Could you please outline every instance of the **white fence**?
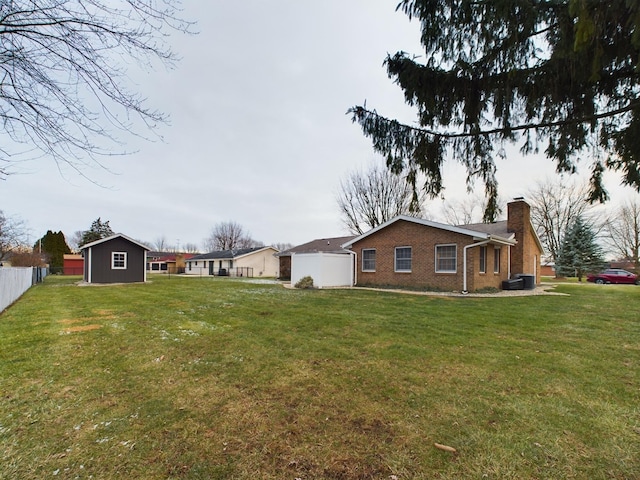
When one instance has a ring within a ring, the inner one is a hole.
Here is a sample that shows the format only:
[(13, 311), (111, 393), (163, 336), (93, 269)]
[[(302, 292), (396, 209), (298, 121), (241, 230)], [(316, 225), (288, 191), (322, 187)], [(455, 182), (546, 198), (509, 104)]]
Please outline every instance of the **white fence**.
[(19, 298), (35, 283), (41, 281), (44, 274), (43, 269), (28, 267), (2, 267), (0, 270), (0, 312), (2, 312)]
[(318, 288), (352, 286), (354, 285), (353, 264), (352, 254), (342, 254), (318, 252), (316, 253), (294, 253), (291, 258), (291, 285), (295, 285), (300, 279), (306, 276), (311, 276), (313, 280), (314, 286)]

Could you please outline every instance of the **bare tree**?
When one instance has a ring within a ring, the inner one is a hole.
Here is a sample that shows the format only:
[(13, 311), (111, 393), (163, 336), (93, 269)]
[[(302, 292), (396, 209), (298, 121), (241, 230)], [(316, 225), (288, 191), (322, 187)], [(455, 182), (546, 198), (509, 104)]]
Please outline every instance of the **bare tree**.
[(563, 180), (552, 180), (548, 179), (537, 183), (535, 187), (528, 192), (528, 198), (531, 208), (531, 221), (540, 238), (547, 255), (556, 263), (562, 246), (564, 235), (580, 216), (598, 233), (599, 229), (598, 224), (593, 214), (589, 215), (592, 209), (588, 199), (589, 193), (589, 186), (575, 182), (563, 182)]
[(606, 238), (617, 256), (623, 260), (629, 260), (634, 262), (635, 268), (639, 268), (640, 236), (640, 201), (637, 199), (626, 201), (619, 210), (608, 221), (606, 227)]
[[(27, 159), (43, 156), (51, 158), (60, 166), (67, 164), (80, 173), (83, 166), (99, 163), (99, 156), (112, 155), (111, 145), (122, 145), (113, 130), (123, 133), (136, 132), (141, 125), (151, 130), (166, 119), (165, 114), (146, 107), (144, 96), (128, 90), (126, 59), (133, 59), (136, 66), (149, 69), (158, 61), (172, 67), (177, 57), (165, 43), (168, 30), (188, 32), (191, 24), (178, 18), (179, 1), (129, 0), (14, 0), (0, 2), (0, 116), (5, 139), (0, 150), (0, 160), (8, 165)], [(11, 173), (6, 169), (0, 169), (0, 175)], [(13, 150), (9, 146), (13, 141), (17, 144)]]
[(294, 247), (294, 245), (290, 243), (281, 242), (277, 242), (273, 244), (273, 247), (277, 249), (278, 251), (283, 252), (290, 249)]
[(166, 236), (164, 235), (160, 235), (162, 236), (157, 237), (154, 243), (153, 244), (157, 251), (162, 252), (167, 251), (165, 250), (169, 248)]
[(197, 253), (199, 252), (199, 248), (196, 244), (187, 242), (183, 245), (182, 249), (184, 253)]
[(214, 226), (209, 237), (205, 241), (205, 245), (208, 251), (241, 249), (261, 246), (262, 244), (252, 239), (250, 234), (244, 231), (243, 227), (235, 222), (230, 221), (218, 223)]
[[(448, 200), (443, 203), (441, 213), (445, 222), (452, 225), (466, 225), (474, 223), (479, 223), (483, 222), (487, 199), (480, 195), (475, 194), (468, 196), (461, 200)], [(497, 213), (500, 214), (503, 210), (504, 201), (498, 200), (498, 204)]]
[(353, 171), (341, 180), (337, 200), (343, 223), (351, 233), (358, 235), (387, 221), (399, 215), (406, 215), (419, 216), (423, 213), (424, 194), (415, 194), (409, 182), (385, 168), (373, 163), (366, 171)]
[(31, 251), (24, 249), (19, 249), (12, 254), (11, 259), (11, 265), (15, 267), (42, 267), (47, 266), (43, 258), (43, 255), (35, 251)]
[(1, 209), (0, 211), (0, 261), (5, 260), (15, 252), (22, 251), (28, 243), (26, 228), (23, 221), (14, 217), (7, 217)]
[(81, 230), (79, 231), (75, 231), (73, 235), (68, 239), (67, 239), (69, 247), (70, 247), (73, 252), (78, 252), (80, 247), (82, 244), (82, 240), (84, 233), (85, 232)]

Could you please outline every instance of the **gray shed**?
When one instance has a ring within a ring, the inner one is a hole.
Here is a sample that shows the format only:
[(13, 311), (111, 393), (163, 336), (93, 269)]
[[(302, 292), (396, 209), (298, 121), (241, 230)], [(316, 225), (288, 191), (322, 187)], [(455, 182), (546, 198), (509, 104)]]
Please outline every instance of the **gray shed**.
[(81, 247), (81, 251), (84, 258), (84, 281), (88, 283), (129, 283), (146, 281), (146, 254), (150, 248), (122, 234), (116, 234), (109, 237), (89, 243)]

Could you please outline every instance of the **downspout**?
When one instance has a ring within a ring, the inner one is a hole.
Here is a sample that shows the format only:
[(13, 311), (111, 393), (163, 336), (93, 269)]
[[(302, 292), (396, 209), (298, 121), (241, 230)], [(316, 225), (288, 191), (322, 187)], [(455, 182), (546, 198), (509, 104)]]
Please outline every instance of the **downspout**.
[(490, 243), (491, 239), (480, 242), (468, 245), (463, 248), (463, 287), (462, 294), (468, 294), (467, 285), (467, 250), (474, 247), (486, 245), (486, 244)]
[(353, 261), (351, 275), (351, 287), (355, 286), (357, 283), (357, 252), (350, 250), (348, 250), (349, 254), (354, 256), (352, 257)]

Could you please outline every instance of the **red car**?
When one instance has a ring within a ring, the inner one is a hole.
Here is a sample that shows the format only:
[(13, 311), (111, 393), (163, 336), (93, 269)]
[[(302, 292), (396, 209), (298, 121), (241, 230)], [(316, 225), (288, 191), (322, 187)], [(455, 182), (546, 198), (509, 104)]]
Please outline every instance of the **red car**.
[(609, 269), (597, 274), (591, 274), (587, 275), (587, 281), (596, 283), (597, 284), (633, 284), (640, 285), (640, 279), (637, 275), (622, 269)]

